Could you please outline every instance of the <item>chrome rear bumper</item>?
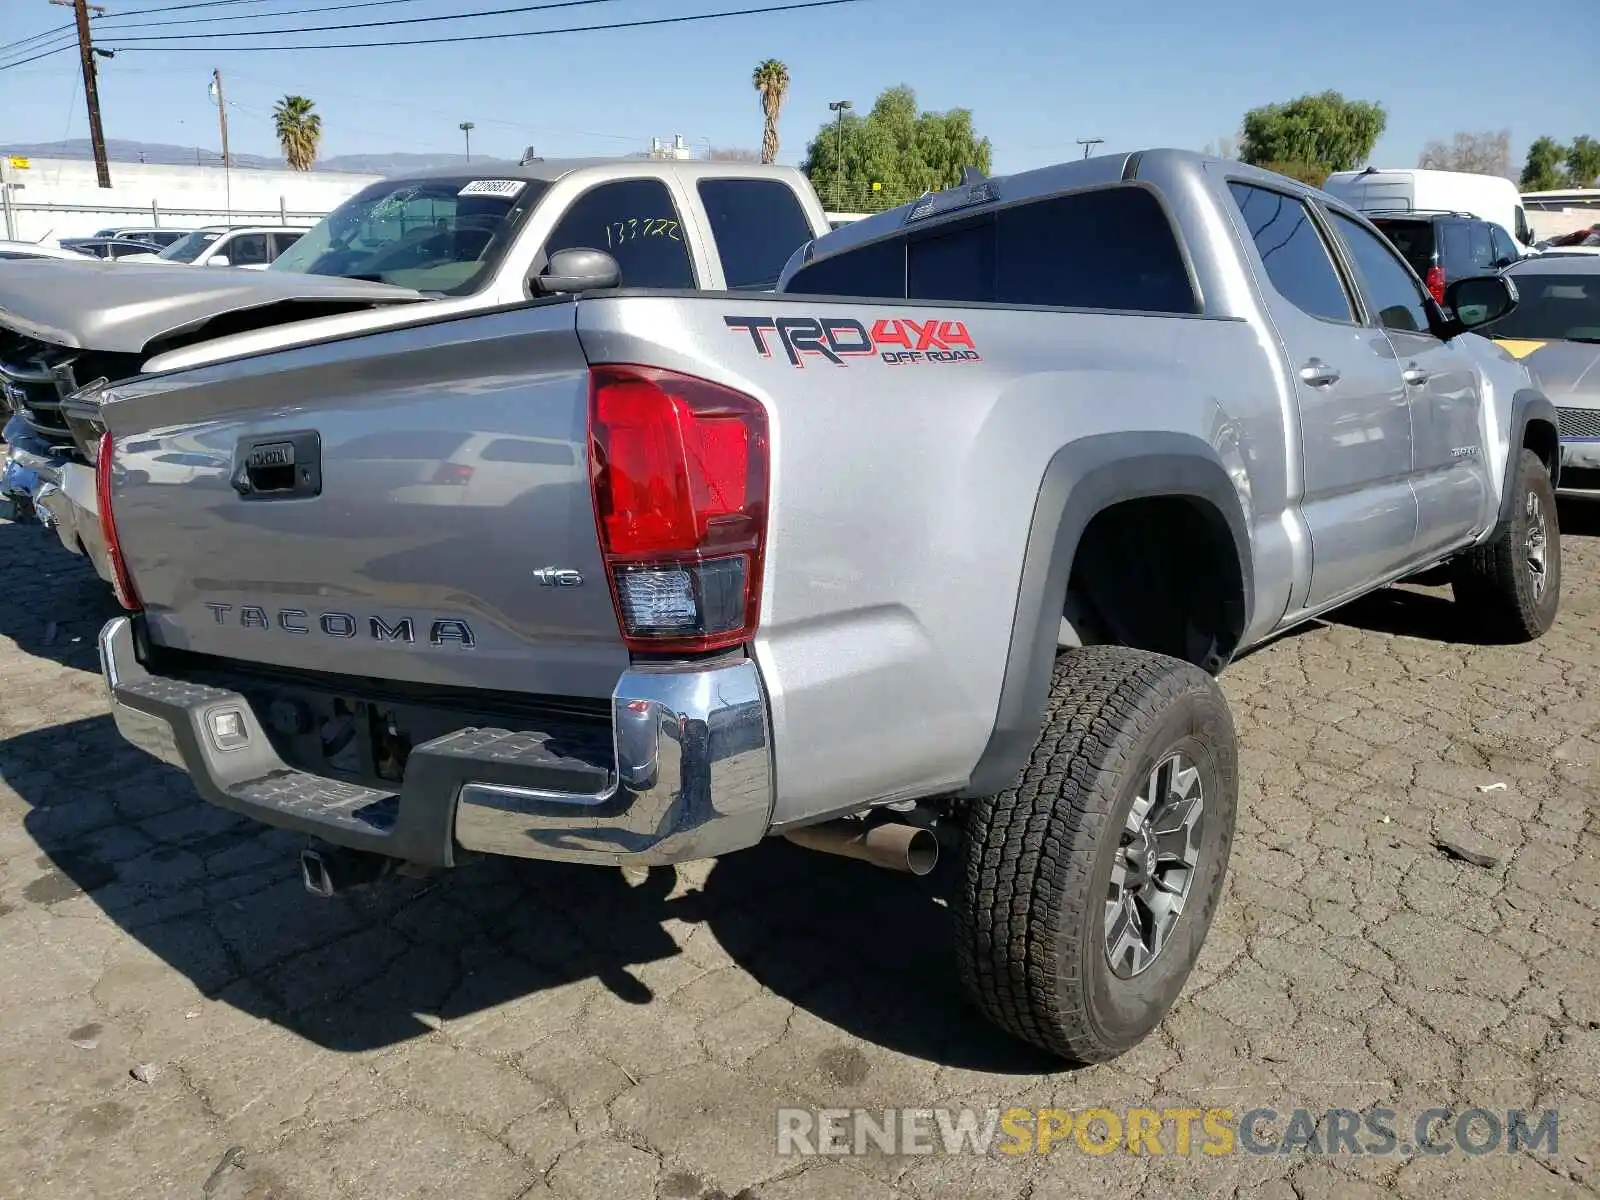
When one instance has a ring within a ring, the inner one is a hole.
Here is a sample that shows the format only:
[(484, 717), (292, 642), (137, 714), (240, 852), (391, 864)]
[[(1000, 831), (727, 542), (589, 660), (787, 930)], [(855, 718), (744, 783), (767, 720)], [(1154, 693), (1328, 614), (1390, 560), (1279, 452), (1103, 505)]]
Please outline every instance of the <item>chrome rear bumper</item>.
[(755, 662), (741, 658), (699, 668), (624, 671), (611, 698), (614, 759), (592, 776), (606, 785), (582, 793), (550, 786), (570, 763), (557, 736), (470, 727), (414, 747), (396, 793), (295, 770), (280, 759), (248, 701), (236, 692), (151, 674), (136, 659), (131, 619), (119, 616), (105, 625), (98, 642), (116, 727), (128, 742), (189, 774), (205, 800), (273, 825), (302, 830), (333, 843), (435, 865), (453, 865), (456, 848), (495, 855), (612, 865), (653, 865), (713, 857), (759, 843), (770, 825), (773, 800), (773, 765), (766, 696)]

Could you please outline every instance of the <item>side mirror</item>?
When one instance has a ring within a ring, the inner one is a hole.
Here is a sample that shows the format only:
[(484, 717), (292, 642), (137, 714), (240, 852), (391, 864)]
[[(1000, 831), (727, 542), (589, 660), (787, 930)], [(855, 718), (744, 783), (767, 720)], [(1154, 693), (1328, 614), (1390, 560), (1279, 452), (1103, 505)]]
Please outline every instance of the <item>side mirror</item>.
[(531, 277), (530, 284), (534, 292), (541, 295), (550, 295), (609, 289), (619, 286), (621, 275), (620, 266), (613, 257), (601, 250), (579, 247), (557, 251), (550, 255), (548, 264), (544, 271)]
[(226, 267), (231, 265), (230, 260), (225, 254), (215, 254), (206, 259), (205, 265), (215, 267)]
[(1519, 304), (1519, 294), (1513, 281), (1504, 274), (1463, 278), (1447, 286), (1445, 293), (1445, 309), (1454, 315), (1447, 319), (1441, 335), (1447, 339), (1466, 331), (1490, 324), (1507, 316)]

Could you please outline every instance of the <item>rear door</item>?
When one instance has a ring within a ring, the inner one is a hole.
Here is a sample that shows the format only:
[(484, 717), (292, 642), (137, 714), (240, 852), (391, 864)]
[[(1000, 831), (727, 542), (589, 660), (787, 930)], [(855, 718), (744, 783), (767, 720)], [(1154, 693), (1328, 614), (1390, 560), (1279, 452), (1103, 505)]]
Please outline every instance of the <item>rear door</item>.
[(1298, 196), (1235, 180), (1229, 185), (1254, 255), (1254, 268), (1293, 374), (1302, 437), (1302, 512), (1312, 543), (1312, 576), (1303, 608), (1317, 608), (1400, 570), (1410, 558), (1416, 534), (1417, 504), (1409, 479), (1412, 469), (1411, 418), (1393, 349), (1381, 331), (1364, 325), (1318, 220)]
[[(1418, 529), (1412, 555), (1420, 560), (1458, 546), (1483, 527), (1493, 493), (1480, 433), (1481, 395), (1477, 370), (1466, 353), (1432, 333), (1424, 290), (1387, 243), (1345, 215), (1333, 211), (1330, 221), (1345, 249), (1362, 290), (1370, 327), (1381, 330), (1397, 356), (1411, 414), (1412, 436), (1412, 483), (1418, 502)], [(1486, 227), (1484, 222), (1460, 223)]]
[[(627, 661), (599, 553), (588, 471), (588, 376), (571, 302), (546, 302), (515, 309), (433, 321), (146, 379), (101, 410), (117, 444), (112, 511), (153, 642), (175, 648), (286, 668), (423, 684), (598, 698), (608, 696)], [(181, 478), (163, 465), (163, 454), (202, 451)], [(542, 586), (537, 571), (574, 572), (577, 585)]]

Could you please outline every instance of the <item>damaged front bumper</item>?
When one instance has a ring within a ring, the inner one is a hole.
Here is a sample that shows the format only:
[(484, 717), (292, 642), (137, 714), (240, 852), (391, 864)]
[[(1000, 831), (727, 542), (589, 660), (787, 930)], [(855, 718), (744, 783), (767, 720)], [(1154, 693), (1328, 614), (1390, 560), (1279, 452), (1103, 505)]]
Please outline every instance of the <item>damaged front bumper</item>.
[(98, 515), (98, 503), (94, 470), (47, 443), (32, 430), (20, 415), (15, 415), (4, 427), (5, 457), (0, 472), (0, 495), (24, 511), (34, 514), (46, 530), (56, 535), (65, 550), (88, 557), (100, 577), (109, 582), (111, 577)]
[[(133, 620), (121, 616), (106, 623), (99, 637), (100, 658), (118, 731), (133, 745), (189, 774), (200, 796), (214, 804), (278, 827), (295, 829), (334, 844), (437, 867), (454, 865), (457, 849), (495, 855), (607, 865), (657, 865), (719, 856), (760, 842), (771, 824), (774, 775), (766, 693), (755, 662), (745, 659), (624, 671), (613, 693), (610, 718), (576, 731), (555, 713), (544, 733), (466, 727), (414, 746), (392, 791), (293, 768), (279, 755), (254, 706), (241, 692), (146, 670), (136, 650)], [(591, 780), (581, 791), (570, 780)]]

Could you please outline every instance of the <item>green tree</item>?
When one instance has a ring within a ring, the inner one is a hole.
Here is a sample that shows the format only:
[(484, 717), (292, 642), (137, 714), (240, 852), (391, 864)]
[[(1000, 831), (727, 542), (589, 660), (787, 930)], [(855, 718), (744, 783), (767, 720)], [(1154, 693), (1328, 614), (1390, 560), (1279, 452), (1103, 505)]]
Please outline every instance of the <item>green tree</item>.
[(1539, 137), (1529, 147), (1527, 158), (1519, 180), (1522, 191), (1546, 191), (1560, 189), (1566, 182), (1563, 166), (1568, 156), (1568, 148), (1549, 137)]
[(1348, 99), (1332, 90), (1250, 110), (1243, 119), (1241, 159), (1263, 167), (1273, 163), (1316, 164), (1328, 172), (1349, 170), (1364, 162), (1386, 127), (1387, 115), (1380, 104)]
[(831, 211), (875, 212), (902, 204), (925, 192), (959, 184), (964, 168), (973, 167), (987, 174), (993, 165), (991, 141), (977, 135), (970, 110), (954, 109), (944, 112), (918, 111), (914, 90), (901, 84), (883, 91), (865, 116), (847, 112), (842, 122), (828, 121), (811, 141), (802, 167)]
[(786, 65), (775, 59), (767, 59), (758, 65), (753, 72), (753, 86), (759, 92), (764, 121), (761, 161), (768, 164), (775, 162), (779, 151), (779, 137), (778, 126), (781, 108), (790, 84), (789, 74)]
[(1574, 187), (1592, 188), (1600, 174), (1600, 142), (1586, 134), (1576, 138), (1567, 150), (1566, 159), (1569, 184)]
[(1265, 169), (1272, 171), (1315, 187), (1321, 187), (1330, 173), (1328, 168), (1318, 163), (1289, 161), (1274, 161), (1265, 163), (1257, 164)]
[(313, 101), (302, 96), (287, 95), (274, 105), (273, 114), (276, 133), (287, 165), (296, 171), (309, 171), (316, 158), (322, 129), (320, 116), (315, 113)]

